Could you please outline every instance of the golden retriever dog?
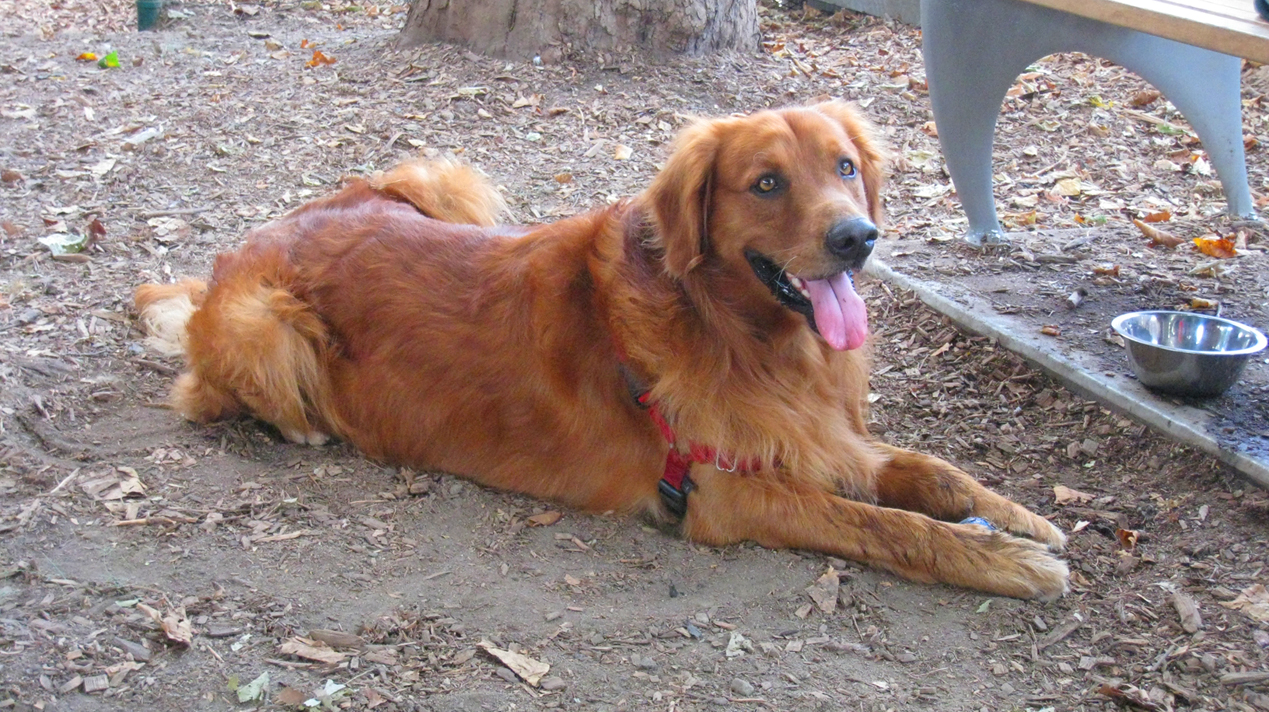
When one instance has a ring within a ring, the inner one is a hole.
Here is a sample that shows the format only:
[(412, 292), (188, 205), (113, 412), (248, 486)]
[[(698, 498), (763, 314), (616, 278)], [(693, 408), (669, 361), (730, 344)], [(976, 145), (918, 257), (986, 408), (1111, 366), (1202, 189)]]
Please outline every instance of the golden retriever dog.
[(347, 187), (248, 233), (245, 247), (217, 258), (211, 280), (140, 286), (135, 304), (154, 341), (187, 360), (172, 397), (174, 408), (191, 421), (206, 422), (247, 413), (276, 426), (288, 440), (316, 445), (338, 436), (380, 461), (463, 476), (485, 485), (541, 497), (585, 510), (642, 513), (679, 525), (685, 538), (714, 546), (740, 542), (815, 550), (873, 565), (920, 582), (942, 582), (1012, 597), (1054, 599), (1067, 591), (1068, 568), (1055, 555), (1066, 539), (1051, 523), (986, 488), (944, 460), (873, 441), (866, 428), (869, 367), (867, 309), (851, 283), (877, 239), (886, 158), (871, 126), (847, 103), (827, 103), (697, 122), (681, 133), (664, 168), (641, 195), (551, 224), (529, 227), (496, 227), (504, 208), (500, 195), (471, 169), (449, 162), (409, 163)]

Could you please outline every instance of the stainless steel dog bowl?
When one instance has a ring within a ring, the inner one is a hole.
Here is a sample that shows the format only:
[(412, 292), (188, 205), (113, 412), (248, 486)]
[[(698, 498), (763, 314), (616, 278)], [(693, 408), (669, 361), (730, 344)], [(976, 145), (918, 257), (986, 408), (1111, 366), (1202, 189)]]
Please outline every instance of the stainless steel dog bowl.
[(1130, 363), (1140, 382), (1149, 388), (1173, 394), (1191, 396), (1213, 396), (1221, 394), (1237, 381), (1249, 359), (1266, 348), (1266, 335), (1252, 327), (1226, 319), (1194, 313), (1167, 311), (1141, 311), (1121, 315), (1112, 320), (1112, 328), (1124, 339)]

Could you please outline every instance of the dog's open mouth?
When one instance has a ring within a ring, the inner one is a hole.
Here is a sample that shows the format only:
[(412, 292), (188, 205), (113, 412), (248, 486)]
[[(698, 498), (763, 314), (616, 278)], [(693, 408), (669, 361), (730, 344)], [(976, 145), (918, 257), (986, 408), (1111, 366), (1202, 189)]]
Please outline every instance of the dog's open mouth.
[(866, 307), (854, 288), (850, 270), (817, 279), (806, 279), (786, 272), (770, 259), (755, 251), (747, 250), (746, 256), (756, 276), (768, 287), (779, 302), (788, 308), (806, 317), (810, 326), (833, 348), (840, 351), (859, 348), (865, 342), (868, 332)]

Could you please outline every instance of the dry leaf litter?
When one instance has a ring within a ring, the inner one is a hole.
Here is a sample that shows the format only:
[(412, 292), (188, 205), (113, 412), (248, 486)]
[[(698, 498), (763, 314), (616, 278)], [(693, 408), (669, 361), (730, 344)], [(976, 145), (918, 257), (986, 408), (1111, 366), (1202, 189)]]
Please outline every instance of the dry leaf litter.
[[(440, 475), (385, 468), (341, 445), (301, 449), (250, 420), (190, 428), (160, 405), (179, 361), (146, 348), (127, 305), (134, 284), (207, 271), (215, 252), (236, 246), (242, 232), (360, 175), (416, 154), (465, 158), (502, 185), (519, 221), (551, 220), (639, 191), (664, 159), (666, 143), (693, 115), (747, 111), (833, 95), (855, 99), (881, 124), (898, 157), (888, 237), (911, 245), (906, 268), (935, 279), (1002, 279), (1001, 304), (1035, 311), (1064, 338), (1102, 339), (1103, 307), (1144, 291), (1176, 306), (1201, 297), (1262, 326), (1266, 299), (1263, 229), (1222, 219), (1207, 160), (1181, 117), (1143, 82), (1102, 61), (1067, 54), (1037, 62), (1009, 92), (997, 141), (998, 190), (1008, 225), (1032, 231), (1001, 254), (971, 254), (955, 242), (962, 221), (938, 153), (915, 30), (861, 16), (764, 9), (764, 55), (652, 63), (626, 56), (580, 56), (553, 67), (481, 58), (455, 48), (390, 49), (404, 9), (394, 5), (167, 3), (161, 31), (137, 34), (129, 3), (5, 0), (0, 81), (0, 513), (0, 709), (523, 709), (1034, 710), (1269, 710), (1266, 496), (1211, 461), (1060, 387), (987, 339), (960, 332), (909, 294), (865, 280), (877, 345), (872, 430), (886, 441), (946, 457), (1071, 533), (1072, 594), (1048, 606), (911, 583), (815, 553), (696, 546), (617, 516), (584, 516)], [(1248, 67), (1244, 107), (1253, 191), (1265, 195), (1265, 70)], [(1234, 258), (1195, 254), (1191, 241), (1208, 236), (1232, 241)], [(1173, 247), (1150, 247), (1132, 218), (1181, 240)], [(1078, 285), (1088, 289), (1078, 310), (1061, 305)]]

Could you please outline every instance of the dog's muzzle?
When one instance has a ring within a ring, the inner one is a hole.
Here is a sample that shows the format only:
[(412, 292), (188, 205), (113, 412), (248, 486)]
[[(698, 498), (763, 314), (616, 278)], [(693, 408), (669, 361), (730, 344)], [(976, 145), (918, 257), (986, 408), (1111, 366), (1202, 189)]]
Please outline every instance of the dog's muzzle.
[(878, 229), (871, 221), (863, 217), (855, 217), (836, 222), (828, 231), (825, 238), (826, 247), (829, 253), (846, 263), (851, 271), (860, 270), (873, 248), (878, 235)]

